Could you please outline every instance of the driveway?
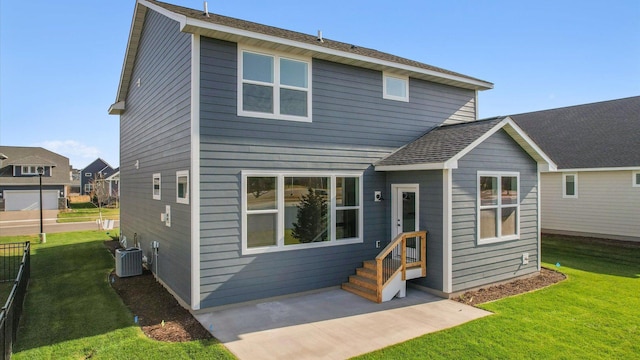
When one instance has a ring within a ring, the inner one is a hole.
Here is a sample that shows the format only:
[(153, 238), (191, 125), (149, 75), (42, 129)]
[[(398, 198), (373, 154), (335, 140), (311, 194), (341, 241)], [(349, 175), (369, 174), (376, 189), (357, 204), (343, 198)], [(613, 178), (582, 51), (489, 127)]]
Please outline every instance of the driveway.
[(340, 289), (329, 289), (315, 293), (217, 310), (196, 315), (197, 319), (232, 352), (241, 359), (343, 359), (366, 353), (429, 333), (456, 326), (492, 313), (450, 300), (443, 299), (409, 287), (405, 298), (377, 304)]
[[(38, 209), (34, 211), (0, 211), (0, 236), (34, 235), (40, 233), (40, 214)], [(45, 210), (43, 213), (43, 229), (45, 233), (53, 233), (88, 230), (99, 230), (99, 226), (95, 221), (85, 222), (63, 223), (57, 223), (58, 210)], [(114, 228), (120, 227), (117, 219), (114, 224)]]

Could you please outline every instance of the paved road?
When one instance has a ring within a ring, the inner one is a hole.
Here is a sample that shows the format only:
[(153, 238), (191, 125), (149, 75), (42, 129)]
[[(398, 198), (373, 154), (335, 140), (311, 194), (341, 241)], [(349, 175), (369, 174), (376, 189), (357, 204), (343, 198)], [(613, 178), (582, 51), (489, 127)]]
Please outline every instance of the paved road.
[[(0, 236), (32, 235), (40, 233), (40, 216), (39, 211), (12, 211), (10, 212), (0, 212)], [(56, 222), (57, 211), (45, 211), (43, 214), (43, 229), (45, 233), (53, 233), (88, 230), (100, 230), (96, 222), (60, 223)], [(115, 221), (114, 228), (119, 227), (119, 221)]]

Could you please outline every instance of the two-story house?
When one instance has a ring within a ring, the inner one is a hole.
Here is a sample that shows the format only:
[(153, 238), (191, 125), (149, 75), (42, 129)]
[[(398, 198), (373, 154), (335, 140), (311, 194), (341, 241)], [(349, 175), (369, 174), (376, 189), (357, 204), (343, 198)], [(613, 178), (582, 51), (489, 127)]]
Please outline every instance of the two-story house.
[(105, 160), (98, 158), (81, 170), (80, 179), (80, 187), (82, 195), (91, 195), (97, 182), (108, 188), (106, 179), (115, 174), (118, 170), (109, 165)]
[(40, 176), (42, 176), (42, 206), (44, 210), (56, 210), (66, 208), (66, 189), (71, 183), (69, 159), (63, 156), (40, 147), (0, 146), (0, 211), (40, 210)]
[[(540, 270), (539, 173), (555, 165), (509, 117), (476, 121), (478, 92), (493, 88), (490, 82), (364, 47), (154, 1), (137, 0), (116, 99), (108, 113), (120, 115), (121, 231), (131, 245), (140, 245), (153, 272), (183, 305), (193, 310), (274, 297), (339, 285), (380, 302), (380, 284), (403, 273), (411, 262), (426, 261), (426, 267), (406, 277), (413, 285), (444, 296), (475, 287), (535, 273)], [(382, 297), (403, 296), (402, 286)], [(384, 252), (385, 261), (369, 262), (362, 264)]]

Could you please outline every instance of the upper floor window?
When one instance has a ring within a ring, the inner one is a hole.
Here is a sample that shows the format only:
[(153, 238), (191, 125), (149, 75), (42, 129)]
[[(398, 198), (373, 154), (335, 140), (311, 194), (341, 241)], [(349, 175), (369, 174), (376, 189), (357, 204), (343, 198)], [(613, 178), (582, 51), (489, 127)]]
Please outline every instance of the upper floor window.
[(92, 173), (90, 172), (86, 172), (85, 175), (85, 177), (92, 177)]
[(244, 116), (299, 121), (311, 121), (311, 66), (309, 61), (278, 55), (240, 49), (239, 54), (238, 78), (240, 79), (238, 86), (238, 116)]
[(578, 189), (577, 178), (578, 180), (577, 174), (563, 174), (563, 198), (578, 198)]
[(24, 175), (38, 175), (37, 168), (37, 166), (22, 166), (21, 169), (21, 174)]
[(383, 98), (393, 100), (409, 102), (409, 81), (408, 77), (406, 77), (384, 73), (383, 76)]
[(482, 244), (517, 239), (519, 235), (519, 173), (503, 173), (499, 172), (495, 173), (479, 172), (478, 175), (478, 244)]
[(632, 183), (633, 187), (640, 187), (640, 171), (636, 171), (632, 172), (632, 178), (633, 182)]

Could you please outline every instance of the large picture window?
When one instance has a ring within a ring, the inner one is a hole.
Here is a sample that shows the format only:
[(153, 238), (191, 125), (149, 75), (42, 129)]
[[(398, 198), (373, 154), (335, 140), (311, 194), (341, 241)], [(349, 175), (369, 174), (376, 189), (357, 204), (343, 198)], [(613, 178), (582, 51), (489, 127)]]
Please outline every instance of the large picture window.
[(519, 173), (492, 173), (478, 172), (478, 243), (481, 244), (517, 239), (519, 235)]
[(347, 243), (362, 242), (361, 234), (362, 230), (361, 187), (361, 175), (325, 174), (262, 174), (244, 173), (243, 178), (243, 253), (253, 253), (288, 250), (311, 247), (327, 246)]
[(281, 55), (241, 49), (239, 49), (239, 60), (238, 115), (243, 116), (269, 118), (298, 121), (311, 121), (311, 96), (310, 91), (311, 73), (309, 61), (280, 56)]

